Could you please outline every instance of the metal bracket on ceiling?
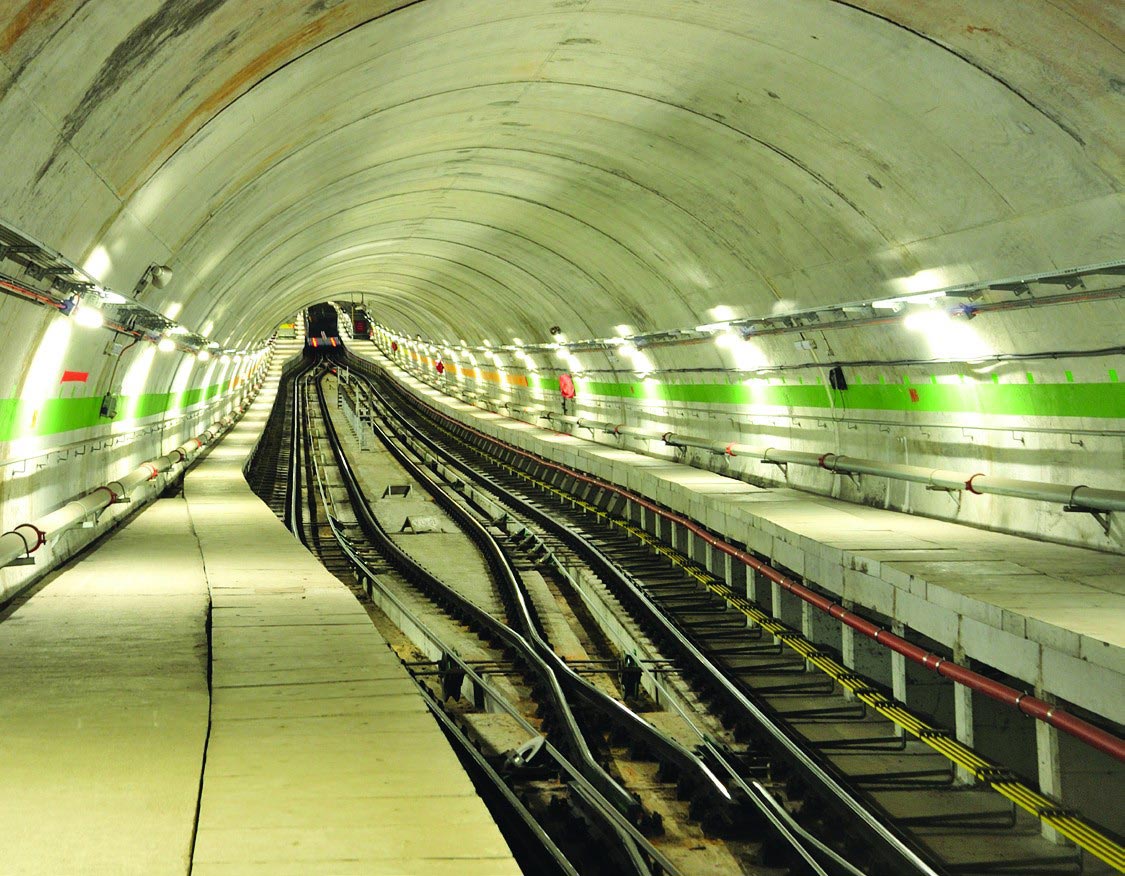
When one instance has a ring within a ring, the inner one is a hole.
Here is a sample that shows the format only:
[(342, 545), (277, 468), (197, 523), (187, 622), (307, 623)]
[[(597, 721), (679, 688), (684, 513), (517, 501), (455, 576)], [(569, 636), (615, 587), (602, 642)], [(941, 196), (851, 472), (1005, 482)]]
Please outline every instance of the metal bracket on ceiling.
[(37, 247), (29, 245), (13, 244), (0, 244), (0, 260), (3, 260), (12, 254), (30, 254), (38, 251)]
[(764, 459), (763, 458), (762, 463), (772, 465), (778, 467), (782, 472), (785, 479), (788, 480), (788, 464), (787, 462)]
[(1100, 524), (1105, 534), (1108, 536), (1110, 532), (1110, 512), (1079, 505), (1067, 505), (1063, 507), (1063, 512), (1076, 513), (1089, 513)]

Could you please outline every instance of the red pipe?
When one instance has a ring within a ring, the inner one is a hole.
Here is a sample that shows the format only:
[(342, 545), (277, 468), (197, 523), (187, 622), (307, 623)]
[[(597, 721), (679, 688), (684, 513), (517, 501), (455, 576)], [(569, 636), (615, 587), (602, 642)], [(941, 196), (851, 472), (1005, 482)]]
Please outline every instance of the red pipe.
[(660, 507), (646, 498), (622, 488), (542, 458), (484, 433), (426, 404), (436, 415), (492, 443), (581, 481), (613, 492), (648, 509), (663, 518), (682, 525), (713, 547), (759, 572), (772, 582), (879, 644), (938, 674), (1054, 727), (1121, 762), (1125, 762), (1125, 740), (1038, 698), (996, 681), (926, 650), (850, 611), (841, 604), (799, 584), (755, 557), (716, 537), (688, 518)]

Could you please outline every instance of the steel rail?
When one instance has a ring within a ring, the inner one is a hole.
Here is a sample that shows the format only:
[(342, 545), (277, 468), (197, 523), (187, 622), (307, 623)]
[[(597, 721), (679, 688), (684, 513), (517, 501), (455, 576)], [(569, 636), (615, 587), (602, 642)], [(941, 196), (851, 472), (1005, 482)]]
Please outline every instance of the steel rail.
[[(868, 705), (956, 764), (968, 770), (1014, 804), (1035, 816), (1094, 856), (1125, 872), (1125, 850), (1114, 840), (1102, 834), (1080, 818), (1058, 807), (1057, 803), (1023, 785), (1009, 774), (941, 732), (937, 732), (900, 706), (861, 686), (856, 695)], [(797, 651), (811, 663), (848, 689), (855, 689), (857, 682), (851, 680), (852, 673), (832, 660), (820, 656), (816, 648), (796, 633), (784, 639), (785, 645)], [(724, 586), (714, 585), (704, 581), (706, 586), (757, 624), (770, 631), (790, 631)], [(634, 495), (537, 458), (481, 433), (435, 410), (436, 415), (481, 438), (517, 454), (534, 460), (547, 468), (568, 471), (580, 480), (595, 483), (614, 492)], [(681, 521), (686, 519), (657, 508), (643, 500), (644, 506)], [(875, 639), (884, 645), (891, 634), (886, 634)], [(705, 532), (693, 524), (692, 531), (703, 537)], [(541, 483), (544, 489), (560, 492), (550, 484)], [(514, 472), (528, 476), (513, 467)]]
[[(774, 827), (780, 837), (817, 873), (825, 873), (816, 857), (809, 852), (810, 845), (827, 858), (834, 869), (851, 874), (857, 873), (856, 868), (793, 821), (787, 822), (779, 819), (776, 805), (769, 805), (761, 796), (769, 794), (759, 784), (757, 789), (748, 784), (728, 765), (724, 763), (727, 772), (742, 789), (747, 799)], [(453, 467), (495, 494), (510, 498), (525, 512), (531, 507), (515, 498), (512, 493), (496, 483), (486, 475), (455, 462)], [(449, 455), (413, 424), (400, 416), (397, 420), (436, 455), (448, 461)], [(365, 375), (359, 375), (368, 385), (383, 411), (394, 410)], [(547, 525), (547, 521), (555, 519), (536, 508), (534, 513), (529, 515), (546, 528), (558, 531), (558, 527)], [(708, 768), (704, 767), (709, 778), (716, 774)], [(923, 869), (916, 872), (929, 874), (936, 871)], [(698, 757), (691, 755), (693, 760), (702, 765)]]
[[(524, 842), (525, 847), (533, 842), (543, 851), (550, 865), (554, 865), (553, 872), (565, 876), (580, 876), (579, 872), (571, 863), (510, 787), (504, 781), (499, 773), (472, 743), (465, 733), (439, 705), (425, 686), (418, 683), (419, 688), (423, 693), (426, 705), (445, 731), (447, 738), (460, 750), (462, 762), (469, 761), (482, 778), (487, 781), (519, 820), (526, 835)], [(538, 871), (548, 875), (553, 871)], [(542, 860), (537, 865), (542, 866)]]
[[(663, 753), (665, 758), (674, 762), (681, 771), (695, 775), (696, 781), (719, 793), (725, 803), (733, 800), (720, 779), (703, 761), (681, 745), (657, 730), (627, 706), (590, 683), (559, 657), (545, 637), (541, 625), (528, 602), (524, 588), (504, 551), (482, 525), (449, 496), (448, 492), (435, 484), (431, 474), (398, 451), (385, 433), (372, 423), (373, 431), (391, 451), (423, 484), (439, 504), (455, 517), (480, 533), (487, 543), (486, 553), (492, 566), (495, 562), (516, 602), (516, 608), (523, 632), (535, 645), (543, 657), (562, 678), (572, 692), (613, 719), (623, 723), (630, 735)], [(378, 392), (361, 376), (377, 399)]]
[(373, 542), (394, 566), (413, 580), (420, 580), (457, 602), (463, 611), (479, 625), (520, 653), (542, 681), (561, 721), (561, 731), (567, 739), (568, 745), (582, 767), (584, 774), (618, 809), (634, 819), (640, 819), (642, 811), (639, 801), (604, 770), (594, 757), (574, 716), (557, 677), (535, 647), (523, 636), (470, 601), (462, 597), (422, 567), (391, 538), (371, 512), (368, 501), (344, 453), (334, 426), (330, 418), (323, 392), (318, 399), (327, 437), (358, 522), (366, 537)]
[[(611, 559), (574, 529), (478, 472), (477, 479), (514, 503), (524, 513), (546, 528), (553, 531), (592, 562), (595, 572), (608, 580), (615, 580), (645, 613), (696, 667), (753, 718), (804, 772), (816, 781), (825, 792), (853, 815), (868, 833), (909, 870), (905, 872), (936, 876), (941, 874), (894, 829), (873, 814), (838, 778), (815, 759), (788, 733), (780, 727), (696, 646)], [(502, 443), (461, 423), (419, 401), (440, 418), (498, 445)], [(517, 448), (503, 445), (508, 450), (569, 475), (576, 474), (552, 463), (547, 463)], [(582, 477), (585, 482), (606, 486), (592, 478)]]
[(300, 427), (303, 422), (301, 415), (301, 403), (302, 399), (301, 384), (303, 379), (315, 366), (310, 361), (307, 366), (292, 376), (292, 413), (290, 425), (289, 448), (289, 462), (286, 480), (286, 499), (284, 523), (293, 535), (304, 544), (300, 495), (301, 448)]
[[(399, 571), (411, 580), (421, 579), (457, 604), (459, 608), (476, 619), (479, 624), (527, 658), (530, 664), (535, 664), (537, 656), (519, 634), (448, 587), (398, 547), (370, 512), (363, 492), (342, 451), (337, 432), (329, 416), (324, 395), (321, 391), (318, 399), (326, 437), (360, 527), (364, 534)], [(678, 876), (678, 870), (647, 842), (636, 826), (640, 805), (631, 794), (609, 777), (596, 762), (592, 766), (580, 763), (572, 768), (572, 780), (581, 783), (586, 795), (603, 801), (598, 811), (614, 813), (609, 828), (621, 843), (621, 854), (625, 860), (632, 860), (636, 843), (642, 843), (650, 855), (669, 876)], [(556, 679), (553, 686), (548, 667), (546, 678), (541, 670), (539, 674), (553, 694), (567, 704)], [(353, 551), (345, 549), (350, 559), (357, 556)], [(592, 759), (592, 755), (587, 748), (585, 753)], [(580, 734), (575, 721), (572, 726)]]
[[(573, 783), (586, 789), (587, 794), (600, 796), (594, 787), (588, 783), (578, 768), (534, 726), (530, 724), (518, 708), (514, 705), (452, 647), (440, 638), (391, 591), (382, 584), (379, 573), (372, 570), (334, 519), (329, 515), (328, 520), (329, 526), (342, 550), (366, 584), (367, 592), (378, 590), (383, 598), (392, 604), (428, 642), (454, 662), (465, 675), (485, 696), (488, 700), (513, 718), (528, 734), (529, 739), (544, 738), (543, 748)], [(646, 847), (646, 851), (663, 869), (666, 876), (676, 876), (678, 869), (651, 845), (635, 825), (610, 805), (602, 809), (633, 841)], [(316, 475), (324, 507), (329, 507), (318, 469)]]
[[(537, 867), (548, 867), (542, 872), (558, 876), (579, 876), (579, 872), (492, 765), (469, 740), (463, 729), (443, 711), (423, 683), (414, 678), (416, 684), (425, 697), (426, 705), (444, 728), (449, 739), (463, 754), (462, 760), (470, 762), (483, 780), (487, 781), (511, 812), (515, 813), (521, 833), (518, 839), (523, 850), (533, 849)], [(330, 494), (325, 485), (315, 452), (309, 456), (310, 481), (315, 482), (319, 503), (335, 540), (362, 581), (366, 581), (369, 594), (376, 588), (437, 648), (457, 663), (465, 673), (486, 691), (491, 700), (522, 724), (531, 737), (539, 733), (524, 717), (453, 650), (441, 640), (393, 594), (381, 586), (377, 575), (355, 549), (337, 523)], [(562, 769), (576, 772), (575, 768), (551, 747)], [(300, 391), (311, 367), (294, 377), (294, 383)], [(303, 420), (293, 425), (304, 427), (307, 423)]]
[[(652, 683), (698, 737), (701, 745), (722, 768), (726, 778), (740, 789), (749, 803), (758, 809), (779, 835), (807, 865), (814, 876), (828, 876), (828, 872), (804, 844), (808, 845), (826, 857), (833, 871), (850, 876), (865, 876), (860, 870), (799, 824), (769, 792), (761, 783), (755, 780), (748, 782), (727, 760), (724, 754), (694, 722), (676, 696), (646, 668), (642, 666), (640, 671), (650, 676)], [(459, 473), (464, 467), (455, 462), (450, 463), (451, 457), (407, 420), (398, 417), (398, 422), (428, 448), (430, 458), (441, 458), (448, 469)], [(387, 591), (380, 591), (405, 615), (427, 635), (429, 630)], [(556, 572), (569, 578), (568, 573), (550, 549), (544, 545), (548, 558)], [(454, 655), (455, 659), (470, 676), (477, 678), (476, 673)], [(698, 756), (692, 756), (710, 776), (715, 774)], [(532, 537), (539, 545), (544, 543), (532, 533)], [(442, 471), (443, 478), (449, 483), (449, 476)], [(425, 453), (416, 447), (412, 447), (415, 453)]]

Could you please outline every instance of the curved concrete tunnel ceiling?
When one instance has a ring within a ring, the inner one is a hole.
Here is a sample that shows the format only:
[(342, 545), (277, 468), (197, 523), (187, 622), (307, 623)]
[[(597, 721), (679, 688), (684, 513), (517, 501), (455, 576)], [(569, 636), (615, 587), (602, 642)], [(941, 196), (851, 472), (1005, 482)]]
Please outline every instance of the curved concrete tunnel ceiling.
[(768, 313), (777, 305), (808, 307), (889, 294), (923, 271), (939, 285), (1076, 266), (1116, 258), (1121, 251), (1121, 7), (1102, 3), (777, 0), (773, 2), (538, 2), (226, 2), (211, 0), (123, 3), (36, 0), (0, 21), (4, 129), (0, 194), (6, 220), (49, 243), (117, 289), (130, 289), (148, 264), (167, 261), (177, 272), (168, 289), (148, 291), (150, 301), (181, 300), (187, 325), (215, 324), (214, 336), (236, 345), (258, 339), (298, 306), (361, 290), (388, 325), (434, 337), (546, 339), (556, 323), (572, 337), (606, 336), (623, 323), (642, 331), (694, 324), (719, 304), (745, 315)]

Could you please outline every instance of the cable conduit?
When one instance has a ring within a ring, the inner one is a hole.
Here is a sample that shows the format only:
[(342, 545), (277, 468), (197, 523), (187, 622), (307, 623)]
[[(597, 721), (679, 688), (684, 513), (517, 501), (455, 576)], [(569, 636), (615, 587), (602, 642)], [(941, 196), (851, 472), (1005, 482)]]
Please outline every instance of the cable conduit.
[[(198, 436), (190, 439), (171, 451), (153, 460), (143, 463), (125, 476), (97, 487), (36, 521), (18, 524), (10, 530), (0, 534), (0, 569), (9, 566), (24, 558), (29, 558), (43, 545), (112, 505), (127, 501), (130, 493), (143, 484), (154, 479), (179, 463), (184, 463), (227, 431), (236, 420), (229, 414), (215, 421)], [(252, 384), (248, 397), (257, 392), (261, 385), (260, 379)], [(240, 401), (234, 411), (241, 414), (245, 407), (245, 401)], [(29, 531), (34, 535), (30, 539), (23, 534)]]

